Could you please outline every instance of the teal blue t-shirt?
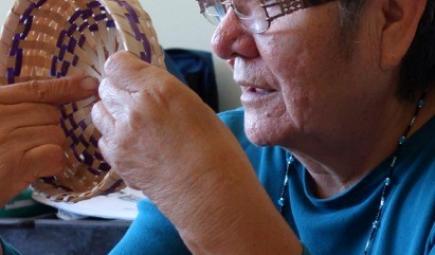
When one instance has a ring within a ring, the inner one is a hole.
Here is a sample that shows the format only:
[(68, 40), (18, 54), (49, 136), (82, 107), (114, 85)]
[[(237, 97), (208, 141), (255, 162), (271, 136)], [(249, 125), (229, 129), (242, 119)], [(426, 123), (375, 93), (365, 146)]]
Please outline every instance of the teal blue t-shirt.
[[(296, 161), (290, 173), (290, 180), (287, 192), (284, 217), (306, 247), (306, 254), (319, 255), (362, 255), (379, 202), (380, 194), (390, 159), (386, 160), (360, 182), (347, 190), (328, 199), (317, 199), (310, 191), (307, 184), (307, 173), (302, 165)], [(387, 199), (381, 224), (372, 247), (370, 254), (383, 255), (435, 255), (435, 117), (409, 139), (405, 145), (394, 174), (393, 187)], [(139, 204), (140, 214), (119, 244), (112, 250), (111, 255), (158, 254), (190, 254), (173, 226), (158, 210), (151, 202), (144, 201)], [(282, 191), (288, 153), (280, 147), (258, 147), (249, 142), (243, 131), (243, 112), (241, 109), (220, 114), (221, 118), (233, 132), (248, 155), (260, 181), (277, 207), (277, 201)]]

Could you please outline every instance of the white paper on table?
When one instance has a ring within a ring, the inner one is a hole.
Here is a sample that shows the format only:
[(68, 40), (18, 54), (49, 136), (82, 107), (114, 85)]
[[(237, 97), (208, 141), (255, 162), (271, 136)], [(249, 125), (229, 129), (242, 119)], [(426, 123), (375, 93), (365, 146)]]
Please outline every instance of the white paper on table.
[(99, 196), (83, 201), (77, 203), (59, 202), (52, 201), (46, 198), (43, 194), (34, 192), (32, 196), (36, 201), (56, 208), (60, 211), (64, 211), (60, 215), (64, 215), (72, 214), (71, 219), (83, 217), (95, 217), (109, 219), (134, 220), (138, 214), (137, 203), (141, 200), (147, 199), (146, 198), (141, 191), (134, 190), (130, 188), (127, 188), (120, 191), (104, 196)]

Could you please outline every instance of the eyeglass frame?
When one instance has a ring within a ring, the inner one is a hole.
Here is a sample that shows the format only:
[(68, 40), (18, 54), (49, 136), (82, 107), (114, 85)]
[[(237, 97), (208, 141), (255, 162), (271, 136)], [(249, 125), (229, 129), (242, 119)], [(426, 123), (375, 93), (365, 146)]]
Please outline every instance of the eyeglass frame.
[[(264, 33), (270, 28), (272, 21), (276, 19), (293, 13), (299, 10), (328, 3), (337, 0), (256, 0), (264, 10), (268, 24), (265, 30), (261, 32), (258, 32), (258, 34)], [(224, 7), (229, 5), (234, 11), (239, 20), (242, 19), (241, 14), (234, 5), (234, 0), (221, 0), (221, 3)], [(203, 0), (196, 0), (200, 8), (200, 13), (206, 16), (206, 8)], [(268, 9), (279, 5), (280, 9), (280, 13), (276, 15), (271, 16)], [(225, 14), (228, 12), (226, 10)], [(273, 3), (266, 3), (271, 2)]]

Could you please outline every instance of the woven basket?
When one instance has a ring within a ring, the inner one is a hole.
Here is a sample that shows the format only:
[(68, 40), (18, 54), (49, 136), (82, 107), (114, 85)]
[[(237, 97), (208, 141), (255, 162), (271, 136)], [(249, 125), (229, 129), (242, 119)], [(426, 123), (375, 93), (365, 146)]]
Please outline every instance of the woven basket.
[[(9, 14), (2, 30), (0, 41), (0, 84), (4, 85), (31, 80), (56, 78), (80, 74), (87, 74), (100, 80), (104, 75), (104, 63), (110, 55), (120, 50), (128, 50), (143, 60), (164, 68), (163, 55), (149, 16), (141, 7), (138, 0), (17, 0)], [(90, 112), (96, 97), (61, 106), (60, 110), (62, 114), (61, 125), (68, 140), (69, 146), (65, 153), (71, 164), (58, 176), (43, 178), (32, 184), (35, 191), (43, 193), (53, 200), (74, 202), (119, 190), (125, 186), (121, 179), (113, 172), (103, 158), (96, 143), (101, 136), (91, 122)]]

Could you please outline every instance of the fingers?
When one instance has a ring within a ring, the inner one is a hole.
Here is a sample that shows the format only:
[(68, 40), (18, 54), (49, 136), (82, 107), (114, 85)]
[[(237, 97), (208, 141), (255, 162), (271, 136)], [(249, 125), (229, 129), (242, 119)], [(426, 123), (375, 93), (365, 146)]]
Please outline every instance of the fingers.
[(115, 82), (120, 89), (128, 91), (132, 93), (139, 91), (143, 89), (145, 84), (145, 81), (151, 79), (153, 70), (160, 68), (154, 66), (148, 63), (143, 61), (134, 55), (128, 52), (124, 51), (112, 55), (105, 63), (105, 69), (106, 77)]
[(120, 90), (129, 92), (131, 94), (138, 92), (147, 91), (150, 95), (160, 97), (160, 95), (165, 95), (169, 97), (175, 96), (173, 94), (169, 95), (169, 91), (171, 93), (175, 91), (186, 91), (188, 87), (183, 84), (168, 72), (156, 66), (150, 64), (141, 60), (134, 55), (128, 52), (118, 52), (109, 58), (105, 65), (105, 71), (107, 80), (109, 80), (111, 84)]
[(28, 169), (27, 175), (30, 181), (34, 180), (41, 177), (53, 176), (59, 173), (65, 168), (66, 164), (66, 159), (63, 148), (57, 145), (50, 144), (46, 144), (34, 148), (30, 150), (25, 153), (21, 162), (21, 169)]
[(112, 115), (114, 119), (119, 119), (125, 117), (125, 112), (129, 104), (131, 103), (132, 99), (128, 91), (122, 90), (114, 85), (114, 83), (109, 81), (108, 79), (104, 79), (101, 83), (99, 87), (99, 96), (104, 106), (108, 113)]
[[(116, 162), (112, 161), (112, 156), (110, 152), (108, 141), (103, 137), (101, 138), (100, 138), (98, 142), (98, 146), (102, 155), (107, 162), (108, 163), (113, 167), (111, 168), (115, 167), (115, 163)], [(114, 170), (116, 170), (115, 168)]]
[(115, 77), (119, 73), (125, 74), (125, 77), (129, 77), (129, 74), (133, 74), (136, 75), (139, 70), (153, 66), (148, 63), (143, 61), (131, 53), (127, 51), (120, 51), (110, 56), (106, 62), (104, 67), (106, 75), (110, 77)]
[(92, 114), (92, 121), (95, 126), (100, 132), (103, 136), (108, 135), (109, 135), (115, 132), (115, 121), (111, 114), (109, 113), (102, 102), (100, 101), (93, 106), (91, 116)]
[(9, 140), (14, 142), (14, 147), (19, 147), (22, 151), (26, 151), (38, 146), (45, 144), (53, 144), (58, 146), (64, 148), (66, 147), (67, 141), (63, 131), (60, 127), (55, 125), (45, 126), (28, 127), (16, 129), (12, 131), (9, 135)]
[(2, 127), (7, 129), (12, 128), (16, 128), (32, 126), (58, 125), (61, 116), (57, 107), (50, 105), (44, 104), (22, 103), (24, 104), (10, 105), (6, 105), (0, 106), (0, 123), (2, 123)]
[(36, 103), (59, 104), (63, 104), (80, 100), (94, 95), (98, 86), (96, 79), (88, 77), (76, 76), (78, 77), (73, 77), (49, 80), (33, 81), (4, 86), (0, 86), (0, 104)]

